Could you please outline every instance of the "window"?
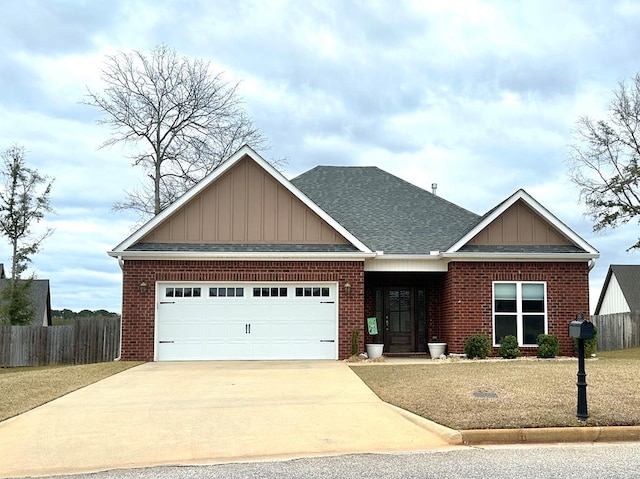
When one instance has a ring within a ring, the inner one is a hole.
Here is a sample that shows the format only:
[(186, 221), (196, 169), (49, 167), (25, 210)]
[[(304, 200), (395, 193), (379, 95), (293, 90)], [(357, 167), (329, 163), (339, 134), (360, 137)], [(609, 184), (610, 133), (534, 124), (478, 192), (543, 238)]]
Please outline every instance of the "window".
[(186, 297), (184, 298), (193, 297), (201, 297), (201, 288), (197, 287), (188, 287), (184, 288), (180, 287), (179, 288), (167, 287), (165, 290), (165, 297)]
[(501, 340), (504, 336), (511, 335), (517, 337), (519, 346), (537, 346), (537, 335), (546, 333), (547, 327), (546, 304), (546, 284), (530, 282), (494, 282), (493, 287), (493, 310), (494, 332), (493, 344), (499, 346)]
[(253, 297), (287, 297), (287, 287), (254, 287), (253, 290)]
[(295, 290), (295, 296), (298, 297), (330, 297), (330, 288), (326, 287), (297, 287)]
[(244, 288), (224, 287), (209, 287), (209, 297), (244, 297)]

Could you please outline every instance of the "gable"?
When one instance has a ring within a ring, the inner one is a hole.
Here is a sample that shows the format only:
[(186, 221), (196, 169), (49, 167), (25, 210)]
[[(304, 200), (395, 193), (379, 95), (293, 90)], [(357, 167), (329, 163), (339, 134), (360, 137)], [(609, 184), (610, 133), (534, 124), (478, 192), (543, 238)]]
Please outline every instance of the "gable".
[(230, 243), (245, 244), (351, 244), (345, 238), (249, 156), (245, 155), (229, 169), (140, 239), (139, 243), (185, 243), (226, 244)]
[(609, 281), (604, 285), (601, 297), (597, 308), (596, 309), (595, 314), (607, 314), (629, 312), (631, 309), (628, 302), (615, 274), (613, 274), (609, 277)]
[(467, 244), (477, 246), (500, 246), (504, 245), (517, 246), (557, 246), (574, 245), (571, 241), (563, 235), (543, 217), (534, 211), (523, 200), (518, 200), (471, 239)]

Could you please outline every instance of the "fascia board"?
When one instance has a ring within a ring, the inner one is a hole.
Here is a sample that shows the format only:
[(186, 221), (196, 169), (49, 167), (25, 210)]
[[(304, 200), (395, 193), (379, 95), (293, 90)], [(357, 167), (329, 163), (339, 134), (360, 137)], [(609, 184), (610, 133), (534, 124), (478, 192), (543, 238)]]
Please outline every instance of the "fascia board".
[(237, 152), (211, 172), (209, 176), (202, 180), (167, 208), (150, 220), (134, 233), (114, 248), (113, 252), (122, 252), (134, 244), (165, 220), (181, 207), (197, 195), (227, 171), (245, 156), (249, 156), (283, 186), (332, 227), (363, 253), (371, 253), (371, 250), (311, 200), (288, 180), (276, 169), (251, 148), (247, 145), (243, 145)]
[(367, 259), (375, 257), (375, 253), (285, 253), (279, 252), (267, 253), (261, 252), (252, 253), (248, 252), (238, 253), (231, 252), (213, 253), (191, 252), (150, 252), (132, 251), (130, 252), (110, 251), (106, 254), (110, 256), (127, 260), (204, 260), (211, 261), (215, 260), (232, 261), (230, 260), (241, 261), (245, 260), (254, 261), (298, 260), (313, 261), (363, 261)]
[(582, 262), (599, 258), (599, 253), (570, 253), (566, 254), (552, 253), (499, 253), (445, 252), (442, 257), (451, 261), (482, 261), (491, 262), (502, 261), (513, 262), (517, 261), (528, 262), (537, 262), (541, 261), (556, 262)]
[(573, 242), (590, 254), (599, 255), (598, 251), (548, 210), (524, 190), (520, 189), (506, 200), (487, 217), (448, 249), (446, 253), (452, 253), (456, 252), (509, 208), (519, 200), (523, 200), (526, 204)]

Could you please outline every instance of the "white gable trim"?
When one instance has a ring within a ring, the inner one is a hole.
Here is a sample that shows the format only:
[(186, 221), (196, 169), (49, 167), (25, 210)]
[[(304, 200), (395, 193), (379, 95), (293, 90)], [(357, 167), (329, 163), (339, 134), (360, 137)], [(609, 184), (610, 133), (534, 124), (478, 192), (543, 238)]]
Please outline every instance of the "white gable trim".
[(188, 202), (195, 197), (247, 155), (264, 169), (283, 186), (360, 251), (364, 253), (372, 253), (371, 250), (306, 196), (279, 172), (248, 145), (244, 145), (233, 155), (222, 163), (207, 176), (173, 203), (145, 224), (116, 247), (109, 254), (113, 256), (118, 256), (128, 248), (134, 245)]
[(491, 213), (446, 251), (449, 253), (455, 253), (495, 220), (509, 208), (520, 200), (524, 201), (532, 210), (542, 217), (576, 245), (583, 249), (591, 255), (599, 256), (599, 252), (561, 221), (525, 191), (520, 189), (494, 209)]

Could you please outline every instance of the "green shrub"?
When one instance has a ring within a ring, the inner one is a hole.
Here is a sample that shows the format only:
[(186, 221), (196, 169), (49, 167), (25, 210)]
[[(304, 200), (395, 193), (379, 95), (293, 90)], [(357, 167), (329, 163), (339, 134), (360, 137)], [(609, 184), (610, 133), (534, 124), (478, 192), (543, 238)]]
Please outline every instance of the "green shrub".
[(518, 347), (518, 342), (516, 336), (508, 335), (501, 338), (501, 342), (500, 346), (499, 351), (500, 356), (505, 359), (513, 359), (518, 357), (521, 355), (520, 351)]
[(358, 331), (357, 329), (352, 331), (351, 344), (351, 356), (356, 356), (359, 352), (359, 329)]
[(553, 358), (560, 354), (560, 347), (558, 338), (554, 335), (540, 334), (537, 338), (537, 342), (538, 346), (537, 355), (538, 358)]
[[(597, 327), (594, 326), (594, 337), (591, 339), (584, 340), (585, 346), (585, 357), (589, 357), (597, 352), (597, 334), (598, 332)], [(578, 339), (573, 338), (574, 346), (574, 350), (577, 356), (578, 348)]]
[(477, 357), (478, 358), (483, 359), (491, 354), (491, 347), (489, 339), (486, 335), (482, 334), (477, 334), (468, 338), (465, 343), (465, 352), (468, 358), (472, 359)]

